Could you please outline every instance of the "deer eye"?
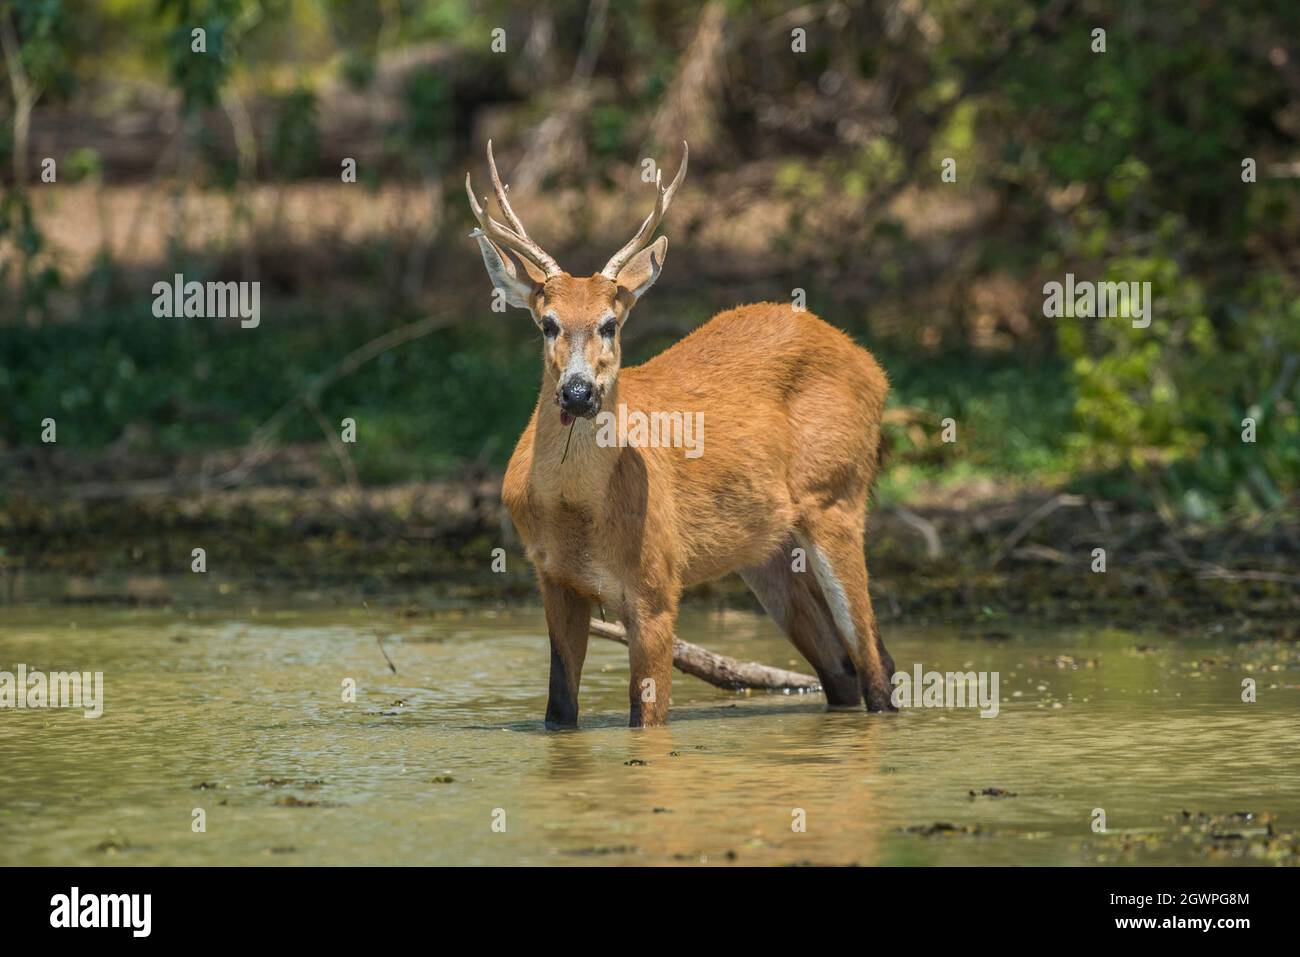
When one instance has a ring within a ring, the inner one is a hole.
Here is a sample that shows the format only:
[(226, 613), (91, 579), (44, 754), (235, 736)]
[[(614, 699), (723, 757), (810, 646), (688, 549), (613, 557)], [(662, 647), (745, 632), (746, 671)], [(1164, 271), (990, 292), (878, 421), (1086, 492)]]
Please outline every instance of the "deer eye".
[(542, 325), (542, 330), (546, 338), (553, 338), (557, 336), (559, 332), (559, 326), (555, 320), (548, 316), (543, 318)]
[(602, 337), (611, 338), (617, 333), (617, 323), (615, 319), (609, 318), (603, 322), (599, 328), (599, 332)]

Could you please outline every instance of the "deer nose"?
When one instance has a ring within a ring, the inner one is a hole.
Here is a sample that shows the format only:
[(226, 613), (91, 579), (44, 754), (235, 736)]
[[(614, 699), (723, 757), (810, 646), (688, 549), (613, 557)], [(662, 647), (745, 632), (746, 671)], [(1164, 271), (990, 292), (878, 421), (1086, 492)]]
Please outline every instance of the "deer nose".
[(588, 411), (591, 404), (593, 393), (593, 384), (588, 380), (575, 376), (563, 385), (561, 391), (561, 405), (564, 410), (573, 414), (582, 414)]

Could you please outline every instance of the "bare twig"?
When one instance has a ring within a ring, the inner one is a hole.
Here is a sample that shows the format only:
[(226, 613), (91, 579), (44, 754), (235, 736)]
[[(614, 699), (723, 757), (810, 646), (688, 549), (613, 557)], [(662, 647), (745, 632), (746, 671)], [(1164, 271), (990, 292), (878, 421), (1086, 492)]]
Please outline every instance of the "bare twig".
[(607, 30), (608, 0), (593, 0), (589, 6), (584, 33), (584, 42), (575, 64), (571, 83), (588, 82), (593, 74), (600, 51), (603, 46)]
[(317, 423), (327, 441), (339, 464), (349, 488), (354, 494), (360, 491), (360, 484), (356, 470), (347, 448), (324, 415), (316, 402), (311, 399), (304, 399), (304, 405)]
[(1172, 522), (1166, 519), (1165, 523), (1168, 533), (1163, 540), (1169, 552), (1183, 568), (1196, 572), (1196, 577), (1203, 580), (1252, 581), (1300, 585), (1300, 576), (1264, 570), (1243, 569), (1239, 570), (1229, 569), (1217, 563), (1192, 558), (1187, 553), (1178, 538), (1177, 531)]
[(381, 634), (376, 633), (376, 638), (379, 649), (386, 661), (390, 670), (393, 674), (397, 674), (397, 670), (386, 650), (383, 643), (383, 638)]
[(239, 464), (214, 480), (217, 487), (228, 487), (240, 484), (252, 470), (268, 456), (274, 447), (274, 439), (292, 417), (298, 407), (317, 402), (324, 390), (340, 379), (352, 373), (363, 364), (396, 347), (451, 325), (455, 318), (452, 311), (448, 309), (391, 331), (372, 340), (350, 353), (334, 366), (320, 375), (308, 386), (288, 401), (254, 431), (245, 455)]
[[(384, 657), (392, 673), (396, 674), (397, 670), (390, 657), (389, 657), (383, 644), (383, 634), (377, 629), (374, 634), (381, 653)], [(362, 601), (362, 607), (367, 611), (371, 610), (368, 602)]]
[(1107, 511), (1111, 506), (1107, 503), (1095, 499), (1090, 502), (1090, 508), (1097, 521), (1100, 528), (1103, 533), (1109, 535), (1111, 531), (1111, 523)]
[(529, 134), (522, 158), (516, 165), (512, 177), (516, 190), (527, 190), (537, 185), (555, 170), (579, 164), (585, 159), (581, 137), (574, 134), (579, 122), (585, 115), (591, 103), (590, 81), (606, 37), (609, 0), (592, 0), (588, 8), (583, 42), (568, 85), (558, 94), (547, 115)]
[(1300, 366), (1300, 355), (1289, 353), (1285, 357), (1282, 369), (1277, 379), (1266, 395), (1262, 399), (1260, 404), (1267, 414), (1279, 397), (1285, 394), (1290, 386), (1291, 380)]
[(1017, 549), (1011, 552), (1012, 557), (1030, 561), (1043, 561), (1061, 565), (1068, 565), (1072, 562), (1070, 557), (1058, 550), (1044, 545), (1031, 544)]
[(1209, 566), (1200, 571), (1197, 577), (1203, 579), (1209, 579), (1235, 581), (1253, 581), (1300, 585), (1300, 576), (1260, 570), (1232, 570), (1214, 566)]
[[(686, 674), (694, 676), (718, 687), (730, 690), (757, 689), (802, 693), (821, 691), (820, 681), (815, 677), (716, 654), (696, 645), (685, 642), (674, 636), (673, 649), (673, 663), (676, 668)], [(626, 645), (629, 641), (624, 625), (591, 619), (590, 634)]]
[(678, 68), (651, 122), (651, 141), (665, 146), (683, 141), (694, 143), (700, 152), (707, 152), (718, 136), (718, 115), (725, 77), (727, 5), (719, 0), (710, 0), (702, 9), (694, 34), (686, 50), (679, 60)]
[(927, 557), (931, 559), (941, 558), (943, 551), (941, 541), (933, 523), (921, 516), (902, 506), (894, 506), (892, 511), (907, 524), (919, 531), (926, 543)]
[(1002, 543), (990, 561), (991, 567), (996, 567), (1037, 524), (1062, 507), (1078, 507), (1087, 504), (1087, 500), (1081, 496), (1062, 493), (1054, 496), (1042, 504), (1023, 519)]
[(787, 32), (792, 26), (807, 26), (813, 21), (823, 18), (827, 12), (834, 4), (828, 0), (822, 2), (812, 3), (786, 11), (769, 19), (761, 25), (761, 29), (772, 34)]

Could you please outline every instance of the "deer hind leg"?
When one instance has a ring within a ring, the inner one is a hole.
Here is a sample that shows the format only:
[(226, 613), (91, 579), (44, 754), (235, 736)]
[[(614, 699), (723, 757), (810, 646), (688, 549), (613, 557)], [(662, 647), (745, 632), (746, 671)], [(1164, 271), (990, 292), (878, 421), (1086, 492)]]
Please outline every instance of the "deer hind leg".
[(792, 540), (762, 564), (740, 571), (741, 576), (772, 619), (778, 624), (817, 673), (825, 693), (829, 710), (856, 710), (862, 707), (863, 699), (856, 666), (839, 637), (830, 609), (812, 570), (794, 571), (791, 551), (795, 544)]
[(844, 647), (855, 663), (868, 711), (894, 711), (891, 698), (894, 665), (880, 638), (868, 590), (868, 576), (863, 550), (864, 513), (859, 508), (833, 508), (811, 516), (798, 536), (800, 543), (807, 549), (809, 564), (819, 583)]

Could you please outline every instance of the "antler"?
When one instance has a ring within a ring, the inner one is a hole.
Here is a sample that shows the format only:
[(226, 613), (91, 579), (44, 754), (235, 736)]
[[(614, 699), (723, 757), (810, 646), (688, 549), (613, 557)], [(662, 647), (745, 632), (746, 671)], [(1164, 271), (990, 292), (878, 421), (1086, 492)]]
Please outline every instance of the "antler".
[(661, 186), (661, 170), (657, 171), (655, 184), (657, 193), (655, 207), (643, 223), (636, 235), (610, 259), (600, 274), (614, 281), (622, 269), (632, 257), (648, 245), (671, 203), (677, 189), (684, 177), (688, 165), (689, 151), (687, 143), (683, 141), (683, 157), (678, 171), (670, 185), (666, 189)]
[[(491, 140), (487, 145), (487, 154), (491, 177), (498, 203), (509, 225), (503, 224), (487, 214), (474, 195), (470, 174), (466, 174), (466, 188), (471, 208), (486, 238), (496, 247), (504, 247), (529, 260), (541, 270), (548, 279), (560, 275), (563, 271), (556, 261), (529, 237), (522, 223), (511, 207), (507, 197), (508, 187), (502, 184), (494, 159)], [(503, 256), (503, 261), (509, 263), (508, 259)]]

